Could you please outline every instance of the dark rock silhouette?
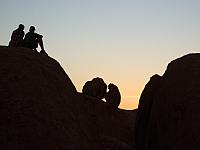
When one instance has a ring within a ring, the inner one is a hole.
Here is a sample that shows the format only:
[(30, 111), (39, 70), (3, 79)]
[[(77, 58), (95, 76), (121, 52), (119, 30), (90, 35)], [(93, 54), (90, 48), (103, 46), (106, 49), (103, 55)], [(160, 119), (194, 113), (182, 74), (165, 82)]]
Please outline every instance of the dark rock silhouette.
[(103, 99), (105, 96), (107, 88), (107, 86), (102, 78), (96, 77), (98, 78), (94, 78), (92, 81), (96, 90), (95, 89), (96, 93), (96, 96), (94, 96), (100, 99)]
[(109, 84), (108, 87), (109, 90), (105, 97), (106, 102), (108, 105), (109, 106), (113, 109), (119, 108), (117, 107), (120, 105), (121, 97), (119, 90), (117, 86), (113, 84)]
[(58, 62), (51, 58), (40, 54), (36, 55), (31, 49), (23, 48), (16, 48), (2, 47), (1, 45), (0, 50), (0, 121), (0, 149), (5, 150), (11, 150), (15, 149), (24, 150), (67, 150), (101, 150), (113, 146), (117, 149), (121, 149), (120, 145), (127, 148), (133, 148), (134, 144), (132, 141), (134, 134), (134, 120), (136, 112), (135, 110), (130, 111), (120, 110), (110, 116), (107, 106), (105, 108), (105, 102), (92, 100), (98, 98), (89, 97), (85, 96), (81, 93), (77, 93), (76, 89), (70, 79), (61, 67)]
[(95, 97), (99, 99), (103, 99), (105, 97), (107, 86), (102, 78), (97, 77), (97, 78), (92, 79), (92, 81), (87, 81), (83, 87), (82, 91), (84, 95), (85, 94), (89, 96)]
[(95, 88), (94, 90), (92, 81), (87, 81), (84, 85), (82, 91), (83, 94), (90, 96), (95, 97)]
[(126, 143), (122, 141), (120, 141), (117, 139), (112, 137), (106, 136), (102, 136), (104, 137), (101, 137), (103, 145), (104, 145), (105, 149), (112, 150), (132, 150), (132, 148)]
[[(181, 150), (196, 149), (200, 149), (200, 127), (200, 98), (200, 54), (189, 54), (171, 62), (168, 66), (160, 81), (159, 77), (155, 80), (150, 81), (145, 88), (141, 97), (138, 112), (136, 127), (136, 132), (137, 144), (138, 150), (148, 149), (149, 150)], [(141, 146), (143, 140), (144, 146)]]
[(149, 120), (153, 103), (153, 102), (162, 82), (162, 77), (158, 75), (155, 75), (151, 77), (149, 82), (146, 85), (141, 95), (139, 102), (137, 114), (136, 118), (135, 131), (136, 148), (139, 150), (145, 150), (149, 147), (147, 146), (151, 143), (147, 143), (152, 139), (148, 139), (149, 137), (148, 128), (149, 122), (152, 120)]

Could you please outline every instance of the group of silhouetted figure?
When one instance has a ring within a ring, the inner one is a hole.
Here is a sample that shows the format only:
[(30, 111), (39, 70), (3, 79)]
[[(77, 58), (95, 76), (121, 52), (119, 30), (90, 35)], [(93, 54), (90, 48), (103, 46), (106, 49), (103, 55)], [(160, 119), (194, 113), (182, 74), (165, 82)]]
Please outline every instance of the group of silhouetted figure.
[[(113, 109), (117, 109), (119, 105), (121, 100), (121, 96), (119, 90), (117, 86), (111, 83), (108, 86), (106, 84), (102, 78), (97, 77), (97, 78), (92, 79), (91, 81), (87, 81), (83, 87), (82, 91), (83, 93), (83, 94), (94, 97), (101, 100), (105, 98), (107, 105)], [(107, 87), (109, 91), (107, 93)]]
[(25, 34), (24, 30), (25, 26), (22, 24), (20, 24), (17, 29), (12, 32), (11, 39), (9, 43), (9, 46), (12, 47), (24, 47), (29, 48), (35, 51), (36, 53), (37, 51), (38, 44), (40, 45), (41, 49), (40, 53), (46, 54), (45, 49), (44, 51), (43, 40), (43, 36), (37, 33), (35, 33), (35, 29), (36, 30), (34, 26), (30, 26), (29, 31), (29, 32)]

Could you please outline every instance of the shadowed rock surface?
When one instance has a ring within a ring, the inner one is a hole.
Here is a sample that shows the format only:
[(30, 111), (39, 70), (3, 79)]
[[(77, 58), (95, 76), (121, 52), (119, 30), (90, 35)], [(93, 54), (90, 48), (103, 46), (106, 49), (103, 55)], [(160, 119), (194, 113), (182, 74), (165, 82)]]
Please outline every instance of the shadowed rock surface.
[(11, 150), (15, 149), (24, 150), (29, 150), (33, 149), (38, 150), (85, 150), (120, 149), (132, 149), (134, 146), (133, 140), (134, 132), (134, 120), (136, 111), (127, 111), (118, 109), (115, 113), (110, 112), (106, 106), (105, 102), (101, 101), (91, 100), (92, 98), (84, 95), (77, 92), (73, 84), (70, 79), (58, 63), (53, 59), (47, 56), (37, 53), (25, 48), (10, 48), (1, 46), (0, 49), (0, 149), (5, 150)]
[(173, 61), (168, 65), (167, 69), (162, 77), (157, 77), (157, 80), (151, 80), (146, 86), (141, 96), (138, 111), (136, 126), (136, 132), (135, 132), (138, 150), (179, 150), (200, 149), (200, 85), (200, 54), (189, 54)]
[(155, 75), (151, 77), (149, 82), (146, 85), (142, 93), (140, 98), (137, 112), (136, 121), (135, 128), (136, 126), (135, 135), (136, 145), (137, 149), (141, 150), (145, 150), (147, 146), (149, 141), (148, 136), (148, 123), (152, 120), (149, 120), (151, 113), (152, 106), (156, 95), (160, 86), (162, 82), (162, 77), (158, 75)]

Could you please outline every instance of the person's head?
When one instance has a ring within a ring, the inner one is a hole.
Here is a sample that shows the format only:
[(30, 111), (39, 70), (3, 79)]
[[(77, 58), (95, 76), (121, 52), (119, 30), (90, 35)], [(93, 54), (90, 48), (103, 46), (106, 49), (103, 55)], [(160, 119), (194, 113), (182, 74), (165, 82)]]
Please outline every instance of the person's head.
[(23, 30), (24, 30), (25, 26), (23, 24), (19, 24), (19, 25), (18, 29)]
[(31, 26), (29, 30), (30, 32), (34, 32), (35, 31), (35, 27), (33, 26)]

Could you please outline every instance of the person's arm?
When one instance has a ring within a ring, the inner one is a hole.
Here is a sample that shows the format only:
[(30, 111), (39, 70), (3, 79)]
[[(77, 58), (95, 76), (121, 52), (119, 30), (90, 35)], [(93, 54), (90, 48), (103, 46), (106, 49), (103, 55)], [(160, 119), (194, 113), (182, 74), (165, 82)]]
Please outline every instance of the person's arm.
[(41, 38), (39, 39), (43, 38), (43, 36), (39, 34), (35, 33), (37, 36), (37, 38)]

